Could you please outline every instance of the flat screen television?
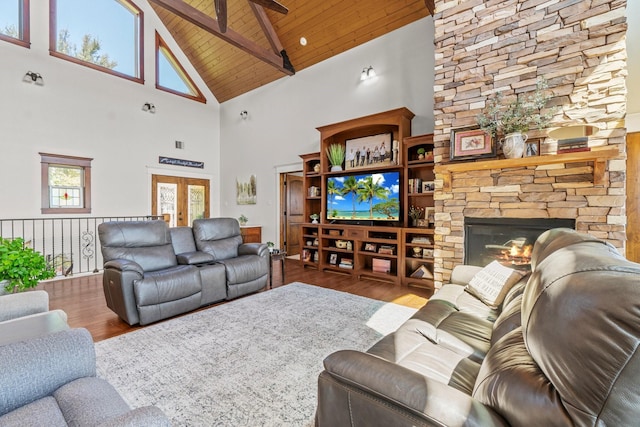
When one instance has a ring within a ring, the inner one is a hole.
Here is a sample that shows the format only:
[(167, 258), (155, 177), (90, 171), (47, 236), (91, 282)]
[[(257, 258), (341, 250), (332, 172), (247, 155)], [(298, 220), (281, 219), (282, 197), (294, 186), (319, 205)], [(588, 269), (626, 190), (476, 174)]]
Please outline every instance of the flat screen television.
[(390, 172), (351, 174), (339, 176), (333, 176), (327, 177), (326, 188), (326, 220), (330, 223), (339, 223), (365, 225), (377, 225), (400, 226), (400, 174), (398, 170)]

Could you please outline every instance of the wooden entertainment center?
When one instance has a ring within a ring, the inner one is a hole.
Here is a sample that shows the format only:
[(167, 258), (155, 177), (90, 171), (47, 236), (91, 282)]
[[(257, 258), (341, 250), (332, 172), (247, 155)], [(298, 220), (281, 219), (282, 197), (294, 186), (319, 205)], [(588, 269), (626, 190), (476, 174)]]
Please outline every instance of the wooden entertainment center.
[[(301, 241), (301, 261), (305, 267), (352, 275), (362, 278), (381, 280), (395, 284), (433, 289), (433, 225), (428, 216), (434, 205), (433, 194), (434, 168), (432, 135), (411, 136), (411, 120), (415, 115), (405, 107), (394, 110), (320, 127), (320, 152), (301, 155), (303, 162), (304, 188), (306, 192), (304, 202), (304, 214), (309, 222), (302, 224)], [(387, 215), (394, 221), (367, 221), (366, 217), (356, 221), (344, 217), (340, 220), (328, 211), (327, 201), (328, 181), (332, 178), (347, 178), (356, 174), (372, 176), (397, 171), (399, 178), (397, 209)], [(367, 137), (381, 135), (389, 140), (389, 145), (375, 154), (367, 152), (365, 160), (356, 161), (348, 153), (342, 171), (331, 171), (326, 149), (333, 144), (339, 144), (351, 151), (358, 142), (366, 141)], [(425, 216), (416, 225), (409, 215), (409, 206), (425, 210)], [(314, 213), (318, 222), (312, 221)]]

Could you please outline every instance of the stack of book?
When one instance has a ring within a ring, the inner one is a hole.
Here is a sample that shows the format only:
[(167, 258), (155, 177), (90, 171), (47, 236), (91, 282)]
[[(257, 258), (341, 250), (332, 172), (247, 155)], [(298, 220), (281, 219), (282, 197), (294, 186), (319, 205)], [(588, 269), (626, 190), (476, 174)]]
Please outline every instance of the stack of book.
[(339, 266), (340, 268), (353, 269), (353, 260), (349, 258), (342, 258), (340, 261)]
[(409, 179), (408, 180), (408, 191), (410, 194), (415, 193), (421, 193), (422, 191), (422, 179), (418, 178), (411, 178)]
[(585, 151), (590, 151), (590, 147), (588, 145), (588, 136), (583, 136), (585, 137), (580, 137), (564, 139), (559, 139), (557, 142), (557, 154), (565, 153)]

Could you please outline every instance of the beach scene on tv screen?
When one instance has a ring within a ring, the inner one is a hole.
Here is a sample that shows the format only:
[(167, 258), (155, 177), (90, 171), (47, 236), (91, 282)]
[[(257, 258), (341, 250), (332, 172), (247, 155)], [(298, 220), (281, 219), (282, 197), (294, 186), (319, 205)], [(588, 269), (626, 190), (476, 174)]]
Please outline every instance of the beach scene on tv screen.
[(388, 172), (386, 173), (379, 173), (331, 177), (327, 178), (327, 220), (366, 220), (399, 221), (399, 181), (400, 177), (398, 172)]

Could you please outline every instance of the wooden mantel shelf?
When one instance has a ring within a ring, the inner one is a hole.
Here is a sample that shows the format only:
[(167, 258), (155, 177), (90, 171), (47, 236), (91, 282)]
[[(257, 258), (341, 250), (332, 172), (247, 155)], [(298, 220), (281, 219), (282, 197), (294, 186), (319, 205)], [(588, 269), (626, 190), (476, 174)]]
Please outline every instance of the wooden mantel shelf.
[(514, 159), (504, 159), (472, 162), (440, 164), (434, 167), (434, 172), (443, 176), (443, 189), (446, 191), (451, 189), (451, 175), (455, 173), (479, 170), (513, 168), (566, 163), (593, 162), (593, 180), (594, 184), (601, 184), (604, 178), (604, 174), (606, 167), (606, 160), (620, 156), (618, 147), (608, 147), (604, 149), (595, 149), (591, 151), (537, 156)]

